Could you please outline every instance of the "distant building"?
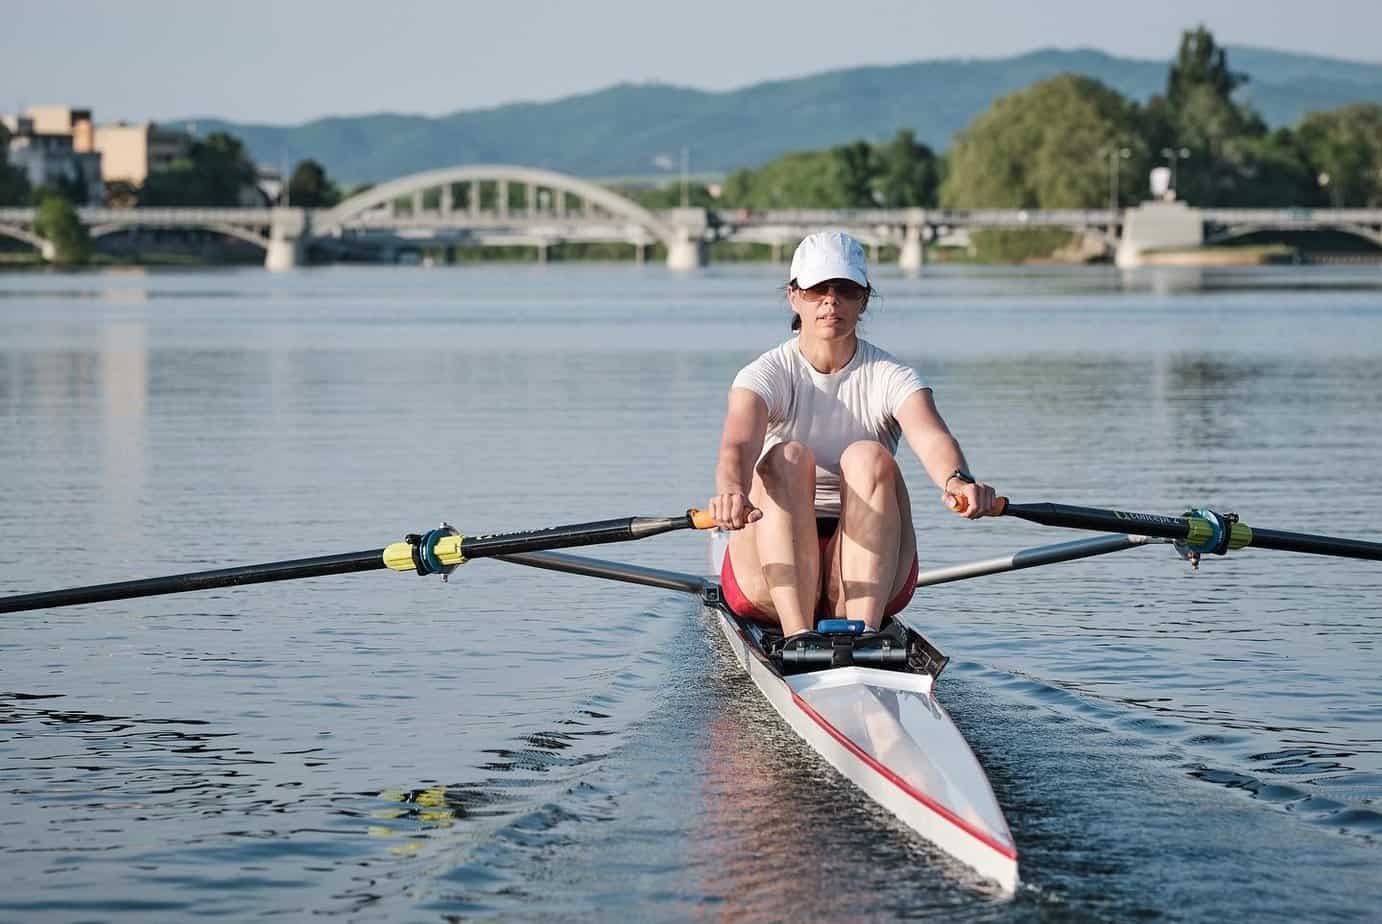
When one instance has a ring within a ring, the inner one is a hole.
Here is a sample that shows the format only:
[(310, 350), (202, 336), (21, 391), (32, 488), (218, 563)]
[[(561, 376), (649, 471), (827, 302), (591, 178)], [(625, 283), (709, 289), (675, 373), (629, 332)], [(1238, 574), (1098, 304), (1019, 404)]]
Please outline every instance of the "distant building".
[(105, 183), (126, 183), (133, 187), (142, 185), (150, 173), (169, 168), (174, 161), (188, 154), (193, 140), (189, 133), (148, 122), (133, 124), (119, 122), (96, 126), (93, 146), (101, 155), (102, 177)]
[(101, 155), (92, 148), (94, 137), (90, 111), (51, 106), (29, 108), (22, 116), (5, 116), (3, 122), (9, 136), (4, 153), (10, 164), (24, 172), (31, 187), (74, 186), (81, 190), (85, 205), (101, 205), (104, 199), (104, 186), (101, 174)]
[(39, 134), (50, 135), (67, 135), (72, 137), (74, 151), (81, 153), (94, 151), (92, 111), (88, 109), (76, 109), (65, 106), (52, 105), (30, 107), (25, 110), (24, 116), (32, 121), (33, 131)]

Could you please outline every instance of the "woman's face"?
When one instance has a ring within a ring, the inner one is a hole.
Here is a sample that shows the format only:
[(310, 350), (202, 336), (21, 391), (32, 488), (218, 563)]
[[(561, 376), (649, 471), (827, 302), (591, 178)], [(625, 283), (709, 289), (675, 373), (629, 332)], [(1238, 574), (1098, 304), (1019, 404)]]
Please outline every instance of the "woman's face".
[(806, 289), (792, 287), (788, 298), (792, 309), (801, 320), (802, 331), (813, 337), (826, 340), (847, 337), (854, 333), (860, 317), (866, 308), (868, 299), (867, 289), (850, 280), (832, 279)]

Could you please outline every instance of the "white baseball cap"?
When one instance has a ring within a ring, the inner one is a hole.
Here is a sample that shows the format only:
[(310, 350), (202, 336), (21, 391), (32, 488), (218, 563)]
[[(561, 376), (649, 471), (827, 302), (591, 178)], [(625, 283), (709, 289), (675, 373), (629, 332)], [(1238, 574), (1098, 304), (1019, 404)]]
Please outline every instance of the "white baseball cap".
[(789, 280), (794, 280), (799, 288), (809, 288), (829, 279), (849, 279), (865, 287), (869, 286), (866, 257), (862, 245), (849, 234), (838, 231), (824, 231), (814, 233), (803, 239), (796, 249), (791, 263)]

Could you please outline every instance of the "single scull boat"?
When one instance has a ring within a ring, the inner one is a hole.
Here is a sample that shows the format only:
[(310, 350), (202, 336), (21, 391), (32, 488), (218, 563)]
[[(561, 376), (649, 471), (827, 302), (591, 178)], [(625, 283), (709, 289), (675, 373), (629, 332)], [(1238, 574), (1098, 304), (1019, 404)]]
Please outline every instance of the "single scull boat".
[(718, 585), (708, 581), (702, 597), (743, 669), (781, 717), (813, 749), (859, 789), (931, 843), (995, 884), (1006, 894), (1014, 892), (1018, 881), (1017, 851), (1014, 840), (982, 766), (934, 694), (934, 684), (948, 660), (919, 633), (897, 620), (885, 625), (867, 650), (854, 650), (865, 641), (848, 633), (830, 634), (829, 661), (789, 671), (780, 652), (781, 635), (733, 613), (721, 599)]
[[(855, 636), (848, 626), (825, 628), (824, 641), (784, 651), (780, 634), (735, 615), (724, 603), (717, 582), (698, 575), (565, 554), (552, 549), (638, 539), (679, 529), (709, 529), (713, 522), (703, 512), (692, 510), (674, 517), (627, 517), (516, 533), (463, 536), (447, 525), (383, 548), (20, 595), (0, 597), (0, 614), (222, 587), (381, 569), (446, 575), (468, 560), (487, 556), (533, 567), (695, 594), (717, 622), (741, 666), (780, 715), (815, 750), (861, 790), (926, 839), (1011, 895), (1018, 883), (1017, 851), (1010, 831), (980, 763), (933, 694), (935, 681), (948, 660), (919, 633), (900, 621), (887, 622), (876, 636)], [(1011, 504), (1001, 497), (998, 513), (1047, 525), (1125, 533), (1027, 549), (1009, 556), (937, 569), (917, 576), (918, 587), (1101, 555), (1158, 541), (1172, 542), (1194, 565), (1203, 556), (1253, 547), (1382, 561), (1382, 543), (1249, 527), (1233, 515), (1198, 508), (1178, 517), (1052, 504)]]

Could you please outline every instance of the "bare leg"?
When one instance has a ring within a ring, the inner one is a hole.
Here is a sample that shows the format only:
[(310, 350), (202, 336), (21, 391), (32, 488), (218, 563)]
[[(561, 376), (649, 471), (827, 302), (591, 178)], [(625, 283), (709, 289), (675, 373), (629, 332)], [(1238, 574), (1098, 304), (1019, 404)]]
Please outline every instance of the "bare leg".
[(863, 440), (849, 446), (841, 456), (841, 518), (839, 528), (827, 552), (826, 590), (832, 611), (839, 617), (862, 620), (872, 628), (880, 627), (886, 604), (899, 592), (908, 577), (916, 548), (908, 494), (895, 460), (883, 445)]
[(749, 500), (765, 514), (761, 520), (731, 535), (729, 552), (734, 572), (745, 595), (762, 612), (778, 617), (785, 635), (814, 628), (814, 613), (820, 590), (820, 557), (815, 521), (815, 459), (810, 450), (800, 443), (790, 442), (774, 446), (757, 465)]

